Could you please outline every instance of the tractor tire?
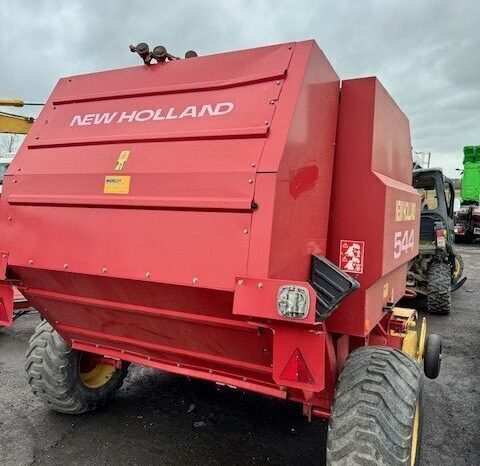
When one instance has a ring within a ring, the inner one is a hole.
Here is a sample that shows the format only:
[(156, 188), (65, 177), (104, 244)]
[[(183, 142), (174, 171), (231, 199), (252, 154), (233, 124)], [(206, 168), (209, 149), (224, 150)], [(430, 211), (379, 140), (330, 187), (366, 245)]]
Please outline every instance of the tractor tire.
[(468, 232), (465, 236), (465, 241), (467, 244), (471, 244), (474, 243), (475, 239), (473, 232)]
[(464, 263), (461, 254), (457, 253), (455, 253), (454, 260), (454, 266), (452, 267), (451, 274), (451, 284), (454, 285), (462, 278), (464, 270)]
[(429, 313), (436, 314), (449, 314), (451, 307), (451, 269), (450, 264), (444, 262), (432, 261), (429, 266), (427, 273), (427, 309)]
[(99, 363), (85, 372), (80, 372), (86, 358), (97, 357), (93, 355), (72, 349), (52, 327), (47, 321), (42, 321), (37, 327), (29, 342), (29, 347), (26, 354), (26, 369), (28, 381), (32, 391), (54, 411), (69, 414), (78, 414), (98, 409), (105, 404), (108, 400), (121, 386), (128, 370), (128, 363), (122, 363), (122, 367), (118, 369), (110, 365)]
[(327, 466), (339, 466), (362, 465), (414, 466), (418, 464), (422, 421), (422, 397), (423, 379), (421, 367), (416, 361), (401, 351), (388, 347), (371, 346), (358, 349), (352, 352), (347, 359), (339, 378), (335, 394), (331, 417), (329, 422), (327, 444)]

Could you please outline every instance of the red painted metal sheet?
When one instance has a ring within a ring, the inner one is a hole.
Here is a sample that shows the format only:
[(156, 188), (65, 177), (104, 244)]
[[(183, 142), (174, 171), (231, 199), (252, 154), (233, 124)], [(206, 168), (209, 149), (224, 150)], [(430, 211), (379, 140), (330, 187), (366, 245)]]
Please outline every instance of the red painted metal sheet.
[(253, 82), (276, 78), (285, 74), (288, 68), (295, 44), (291, 43), (257, 48), (205, 56), (200, 56), (196, 58), (163, 63), (151, 66), (140, 66), (91, 74), (83, 76), (73, 76), (60, 80), (55, 91), (52, 101), (54, 103), (122, 97), (133, 97), (145, 94), (181, 93), (187, 90), (193, 90), (215, 89), (225, 87), (236, 87), (241, 84), (245, 85)]
[(8, 263), (8, 256), (9, 256), (8, 252), (2, 251), (0, 251), (0, 280), (4, 280), (6, 278), (6, 274)]
[[(339, 79), (314, 40), (61, 79), (6, 174), (0, 204), (0, 246), (7, 256), (2, 266), (8, 278), (17, 280), (22, 293), (74, 348), (306, 403), (317, 408), (316, 412), (328, 415), (337, 374), (334, 335), (326, 333), (324, 324), (315, 324), (315, 297), (308, 283), (312, 254), (325, 254), (328, 246), (330, 260), (336, 261), (341, 238), (365, 242), (363, 286), (331, 316), (326, 325), (335, 332), (363, 336), (377, 324), (383, 303), (397, 298), (405, 282), (405, 263), (415, 252), (415, 244), (398, 259), (389, 257), (398, 230), (383, 226), (396, 221), (395, 214), (409, 211), (396, 202), (417, 202), (411, 188), (406, 188), (406, 147), (410, 150), (408, 123), (374, 79), (345, 83), (336, 134)], [(283, 284), (303, 284), (310, 292), (311, 308), (305, 323), (293, 323), (277, 315), (277, 291)], [(417, 229), (416, 219), (398, 219), (401, 227)], [(332, 175), (335, 141), (337, 145), (333, 188)], [(8, 323), (11, 312), (7, 306), (3, 321)], [(240, 290), (238, 280), (243, 277), (246, 286)]]
[[(325, 386), (325, 360), (326, 356), (325, 345), (325, 332), (320, 330), (313, 330), (306, 332), (301, 329), (297, 329), (290, 327), (277, 327), (274, 331), (273, 377), (278, 384), (314, 392), (321, 392)], [(295, 381), (290, 377), (286, 377), (289, 363), (293, 360), (299, 358), (303, 361), (305, 374), (308, 374), (307, 381)]]
[[(327, 257), (338, 265), (340, 244), (344, 239), (364, 245), (362, 274), (350, 272), (359, 282), (361, 287), (344, 301), (327, 321), (327, 328), (333, 332), (359, 336), (366, 336), (385, 315), (383, 309), (388, 303), (396, 303), (404, 295), (406, 271), (406, 264), (418, 253), (419, 211), (419, 196), (411, 185), (411, 146), (408, 120), (375, 77), (343, 81), (337, 135)], [(355, 161), (351, 161), (354, 153)]]
[(237, 277), (234, 296), (233, 310), (233, 314), (263, 319), (280, 321), (292, 324), (292, 320), (279, 315), (277, 308), (278, 296), (279, 289), (288, 285), (295, 285), (307, 289), (309, 296), (309, 309), (307, 315), (304, 319), (295, 320), (294, 324), (315, 325), (316, 297), (316, 292), (308, 282), (299, 282), (291, 280), (287, 281), (270, 279), (257, 279), (250, 277)]
[(7, 327), (11, 326), (13, 317), (14, 301), (14, 293), (13, 288), (10, 284), (4, 283), (0, 283), (0, 327)]
[[(312, 254), (325, 255), (327, 237), (339, 90), (339, 78), (322, 52), (314, 42), (303, 42), (296, 44), (286, 79), (276, 106), (274, 123), (271, 129), (271, 137), (267, 138), (259, 167), (259, 174), (256, 181), (255, 200), (260, 207), (258, 214), (252, 217), (252, 237), (247, 276), (267, 276), (271, 278), (305, 281), (309, 279)], [(289, 128), (279, 137), (272, 137), (279, 128)], [(298, 88), (288, 85), (290, 79), (302, 83)]]
[[(250, 213), (224, 212), (216, 211), (214, 216), (211, 211), (136, 209), (102, 209), (100, 215), (97, 209), (85, 207), (31, 206), (19, 206), (7, 226), (9, 238), (22, 238), (23, 248), (13, 249), (10, 255), (10, 265), (87, 274), (94, 276), (103, 275), (140, 280), (222, 289), (233, 290), (235, 275), (245, 273), (249, 238), (244, 232), (250, 226)], [(30, 229), (24, 228), (33, 218), (37, 218), (35, 228)], [(222, 232), (223, 240), (211, 234), (212, 231)]]
[(74, 145), (173, 139), (183, 140), (188, 139), (235, 138), (257, 136), (265, 136), (271, 121), (275, 107), (269, 102), (277, 99), (280, 88), (273, 80), (236, 88), (234, 93), (230, 89), (155, 96), (137, 97), (133, 99), (113, 99), (102, 101), (90, 101), (61, 105), (51, 106), (48, 116), (41, 125), (36, 126), (33, 139), (29, 138), (28, 147), (54, 147), (58, 145)]
[(223, 373), (202, 367), (177, 363), (173, 364), (170, 362), (140, 355), (125, 350), (121, 351), (106, 347), (102, 347), (78, 341), (74, 341), (71, 346), (77, 350), (106, 355), (161, 370), (172, 373), (214, 382), (220, 385), (223, 385), (233, 389), (240, 389), (254, 392), (283, 399), (287, 397), (286, 391), (253, 378), (250, 379), (246, 377), (239, 378), (237, 374), (232, 375)]

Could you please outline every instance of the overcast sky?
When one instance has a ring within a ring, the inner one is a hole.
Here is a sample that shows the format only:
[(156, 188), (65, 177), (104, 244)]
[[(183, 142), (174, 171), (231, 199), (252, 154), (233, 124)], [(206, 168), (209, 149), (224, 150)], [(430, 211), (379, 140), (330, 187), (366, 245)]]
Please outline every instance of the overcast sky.
[(449, 176), (455, 176), (455, 169), (461, 166), (463, 145), (480, 144), (480, 0), (385, 0), (195, 1), (180, 0), (170, 1), (107, 0), (75, 1), (26, 1), (0, 0), (0, 97), (18, 97), (32, 101), (45, 101), (59, 77), (139, 64), (139, 59), (128, 51), (128, 44), (146, 41), (152, 46), (162, 43), (171, 52), (182, 56), (186, 50), (193, 49), (203, 54), (311, 38), (316, 39), (341, 78), (377, 75), (410, 119), (414, 149), (432, 151), (432, 165), (443, 167)]

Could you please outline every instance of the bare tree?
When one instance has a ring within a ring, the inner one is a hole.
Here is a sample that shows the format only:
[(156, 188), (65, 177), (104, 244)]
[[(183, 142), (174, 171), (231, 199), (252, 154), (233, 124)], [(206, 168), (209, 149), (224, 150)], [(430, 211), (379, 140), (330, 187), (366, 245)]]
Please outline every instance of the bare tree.
[(0, 136), (0, 152), (5, 153), (14, 152), (17, 148), (20, 142), (20, 136), (17, 134), (4, 134)]

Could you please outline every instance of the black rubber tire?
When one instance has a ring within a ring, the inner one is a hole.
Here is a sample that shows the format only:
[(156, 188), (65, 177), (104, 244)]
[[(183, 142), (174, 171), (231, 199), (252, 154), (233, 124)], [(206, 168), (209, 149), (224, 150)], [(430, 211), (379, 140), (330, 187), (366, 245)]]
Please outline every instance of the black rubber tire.
[(436, 314), (449, 314), (451, 307), (451, 268), (449, 263), (437, 261), (433, 260), (429, 265), (427, 273), (427, 308), (429, 313)]
[(426, 340), (424, 358), (424, 372), (426, 376), (430, 379), (434, 379), (438, 377), (440, 371), (442, 355), (442, 344), (441, 337), (436, 334), (429, 334)]
[(50, 409), (58, 412), (70, 414), (78, 414), (98, 409), (105, 404), (108, 400), (121, 386), (128, 370), (128, 364), (124, 363), (123, 367), (115, 372), (107, 383), (99, 388), (93, 389), (86, 386), (81, 380), (79, 370), (79, 360), (81, 352), (72, 349), (52, 327), (47, 321), (43, 321), (37, 327), (29, 342), (29, 347), (26, 354), (26, 371), (29, 384), (34, 394), (47, 403)]
[(471, 244), (474, 240), (474, 236), (472, 232), (471, 231), (467, 231), (464, 235), (455, 235), (455, 243), (462, 244)]
[(415, 463), (418, 465), (421, 439), (423, 374), (420, 365), (413, 359), (401, 351), (387, 347), (370, 346), (355, 350), (348, 357), (338, 380), (331, 417), (329, 422), (327, 444), (327, 466), (368, 465), (411, 466), (412, 438), (416, 409), (419, 409), (419, 424)]
[[(451, 274), (451, 284), (454, 285), (462, 278), (464, 271), (464, 262), (462, 257), (460, 253), (455, 253), (454, 260), (454, 266), (452, 267)], [(456, 277), (454, 276), (455, 268), (455, 261), (458, 261), (459, 265), (460, 271)]]

